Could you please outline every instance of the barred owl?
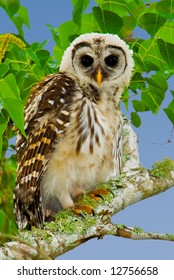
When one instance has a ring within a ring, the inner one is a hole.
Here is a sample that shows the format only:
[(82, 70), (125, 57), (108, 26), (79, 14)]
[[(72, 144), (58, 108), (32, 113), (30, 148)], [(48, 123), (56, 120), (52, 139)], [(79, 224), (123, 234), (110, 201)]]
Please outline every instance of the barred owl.
[(122, 121), (119, 103), (121, 95), (125, 87), (129, 85), (133, 65), (132, 52), (123, 40), (116, 35), (91, 33), (82, 35), (75, 39), (64, 53), (60, 67), (60, 72), (45, 77), (32, 91), (25, 108), (25, 130), (27, 137), (26, 139), (18, 132), (17, 141), (18, 173), (16, 186), (14, 192), (14, 211), (19, 228), (33, 225), (40, 227), (47, 218), (62, 209), (74, 207), (74, 200), (76, 196), (91, 190), (98, 184), (105, 181), (111, 176), (120, 173), (121, 163), (121, 145)]

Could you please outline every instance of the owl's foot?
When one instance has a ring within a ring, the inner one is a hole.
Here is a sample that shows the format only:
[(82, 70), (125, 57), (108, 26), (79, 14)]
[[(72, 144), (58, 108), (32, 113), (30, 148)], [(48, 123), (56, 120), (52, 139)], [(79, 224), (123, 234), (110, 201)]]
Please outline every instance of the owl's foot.
[[(83, 216), (83, 213), (86, 212), (88, 214), (92, 214), (92, 215), (96, 214), (94, 212), (93, 206), (92, 206), (88, 204), (83, 204), (83, 197), (84, 196), (80, 195), (78, 197), (77, 195), (75, 207), (72, 208), (72, 211), (76, 214), (80, 216)], [(104, 198), (103, 196), (107, 195), (109, 191), (106, 189), (95, 189), (97, 190), (93, 190), (86, 194), (88, 196), (92, 199), (96, 200), (95, 201), (96, 203), (100, 199), (104, 200)]]
[(97, 202), (98, 202), (99, 198), (104, 199), (103, 196), (108, 194), (108, 190), (104, 189), (98, 189), (91, 191), (87, 194), (92, 198)]
[(88, 205), (84, 205), (76, 204), (74, 208), (72, 210), (75, 214), (83, 217), (83, 212), (87, 212), (85, 213), (90, 214), (94, 215), (94, 211), (92, 206)]

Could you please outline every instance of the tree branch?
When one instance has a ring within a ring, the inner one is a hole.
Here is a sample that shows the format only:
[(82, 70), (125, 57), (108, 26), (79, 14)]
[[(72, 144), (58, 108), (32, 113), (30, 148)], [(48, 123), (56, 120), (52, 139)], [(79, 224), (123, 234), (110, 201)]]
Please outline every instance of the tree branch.
[[(123, 225), (124, 226), (117, 225), (113, 225), (113, 230), (112, 228), (113, 234), (110, 235), (112, 235), (119, 236), (125, 238), (129, 238), (133, 240), (147, 240), (151, 239), (155, 240), (159, 240), (174, 241), (174, 235), (169, 234), (165, 234), (146, 232), (144, 231), (140, 228), (135, 227), (133, 228), (128, 227)], [(114, 231), (115, 229), (115, 233), (114, 235)]]
[(90, 195), (85, 195), (81, 198), (79, 198), (78, 203), (83, 204), (89, 204), (93, 206), (95, 215), (88, 214), (84, 213), (82, 217), (75, 215), (70, 209), (58, 213), (54, 221), (45, 224), (43, 229), (34, 228), (30, 231), (19, 231), (19, 235), (10, 242), (5, 243), (0, 249), (0, 259), (53, 259), (57, 256), (62, 254), (76, 247), (92, 238), (101, 238), (105, 235), (112, 235), (127, 238), (136, 239), (156, 239), (174, 241), (174, 236), (171, 234), (161, 234), (145, 232), (138, 228), (133, 228), (111, 224), (111, 217), (121, 210), (132, 204), (149, 197), (165, 191), (174, 185), (174, 161), (166, 158), (163, 162), (154, 164), (153, 169), (149, 171), (140, 165), (137, 141), (137, 138), (130, 125), (129, 122), (125, 121), (123, 136), (123, 172), (120, 178), (112, 178), (106, 183), (97, 186), (97, 189), (105, 190), (105, 194), (97, 201), (93, 199)]

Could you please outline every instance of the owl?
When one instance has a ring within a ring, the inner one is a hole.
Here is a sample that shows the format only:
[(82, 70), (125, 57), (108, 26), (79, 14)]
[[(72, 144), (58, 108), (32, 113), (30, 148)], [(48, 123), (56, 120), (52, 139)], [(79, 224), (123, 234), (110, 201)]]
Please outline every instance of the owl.
[(18, 133), (17, 138), (17, 148), (18, 170), (16, 185), (14, 192), (14, 212), (19, 228), (32, 227), (30, 226), (42, 227), (43, 223), (60, 210), (74, 207), (74, 200), (78, 195), (93, 190), (97, 184), (104, 182), (114, 175), (119, 175), (121, 170), (122, 130), (122, 118), (119, 104), (121, 95), (125, 87), (129, 86), (133, 65), (132, 52), (126, 43), (116, 35), (91, 33), (82, 35), (76, 38), (65, 51), (60, 66), (59, 73), (52, 74), (42, 79), (33, 89), (25, 107), (25, 131), (27, 138)]

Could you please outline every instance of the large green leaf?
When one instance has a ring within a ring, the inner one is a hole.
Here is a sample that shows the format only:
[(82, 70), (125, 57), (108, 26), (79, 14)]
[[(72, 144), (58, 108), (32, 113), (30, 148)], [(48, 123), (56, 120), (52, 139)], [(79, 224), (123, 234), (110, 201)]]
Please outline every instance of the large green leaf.
[(96, 0), (97, 3), (102, 10), (108, 10), (113, 12), (118, 13), (119, 10), (119, 12), (120, 17), (121, 16), (125, 16), (129, 14), (128, 13), (127, 4), (125, 0), (116, 0), (118, 1), (112, 0), (107, 1), (105, 0)]
[(102, 32), (105, 33), (119, 33), (119, 32), (123, 26), (123, 19), (118, 15), (110, 11), (104, 10), (98, 7), (93, 7), (93, 12), (96, 19), (99, 25)]
[(60, 40), (61, 44), (61, 46), (63, 49), (64, 50), (68, 47), (71, 41), (71, 39), (70, 39), (73, 34), (75, 35), (78, 29), (77, 28), (76, 24), (72, 21), (68, 21), (60, 25), (58, 29), (59, 33)]
[(22, 36), (24, 35), (23, 30), (23, 25), (26, 25), (29, 29), (30, 25), (29, 20), (28, 11), (24, 6), (20, 6), (20, 1), (18, 0), (0, 0), (0, 5), (6, 12), (10, 18), (11, 20), (15, 25), (20, 35)]
[(13, 75), (14, 74), (9, 74), (9, 75), (5, 77), (6, 78), (0, 80), (0, 99), (2, 102), (5, 108), (8, 112), (11, 118), (20, 130), (23, 135), (25, 135), (24, 128), (24, 110), (22, 102), (20, 96), (18, 87), (15, 79)]
[(100, 32), (100, 28), (98, 24), (97, 23), (96, 19), (93, 14), (83, 14), (81, 20), (81, 24), (80, 33), (87, 33), (96, 32)]
[(13, 15), (17, 13), (20, 7), (20, 1), (18, 0), (0, 0), (0, 6), (6, 11), (8, 15), (12, 18)]
[(17, 14), (15, 14), (12, 18), (12, 20), (15, 24), (18, 30), (19, 34), (23, 36), (24, 35), (23, 30), (23, 25), (25, 25), (29, 28), (30, 26), (28, 13), (27, 9), (23, 6), (20, 6), (20, 7)]
[(174, 41), (173, 44), (165, 42), (164, 40), (160, 39), (158, 39), (157, 42), (160, 52), (163, 58), (168, 66), (170, 71), (173, 71), (174, 74)]
[(173, 20), (174, 16), (174, 0), (161, 0), (163, 1), (158, 1), (160, 2), (156, 3), (156, 8), (158, 13), (167, 19), (169, 19)]
[(169, 43), (173, 44), (174, 42), (174, 21), (170, 21), (166, 22), (163, 26), (158, 32), (158, 38), (160, 38)]
[(142, 67), (144, 64), (144, 70), (147, 72), (149, 72), (153, 70), (161, 70), (165, 69), (165, 65), (166, 63), (162, 56), (161, 56), (157, 43), (156, 39), (153, 39), (149, 38), (140, 44), (140, 45), (138, 53), (139, 58), (142, 63)]
[(73, 21), (78, 25), (81, 25), (81, 17), (82, 13), (88, 6), (90, 1), (88, 0), (82, 0), (84, 1), (78, 0), (72, 0), (72, 1), (74, 8), (72, 13), (73, 17)]
[(129, 16), (132, 20), (136, 20), (140, 14), (144, 11), (146, 7), (142, 0), (102, 0), (95, 0), (99, 6), (102, 10), (107, 10), (113, 12), (117, 14), (121, 17)]
[(144, 29), (152, 36), (154, 36), (161, 27), (162, 26), (163, 26), (166, 21), (166, 19), (158, 14), (156, 13), (145, 13), (140, 17), (139, 22), (140, 26)]
[(74, 39), (72, 37), (74, 33), (75, 38), (79, 33), (78, 32), (79, 29), (76, 24), (72, 21), (67, 21), (59, 26), (58, 28), (55, 28), (49, 25), (48, 26), (52, 33), (54, 39), (56, 43), (56, 45), (54, 49), (54, 54), (59, 63), (60, 63), (61, 59), (65, 49), (69, 46), (70, 42)]

